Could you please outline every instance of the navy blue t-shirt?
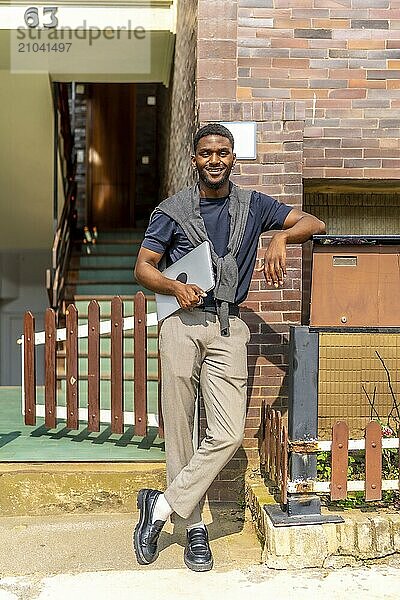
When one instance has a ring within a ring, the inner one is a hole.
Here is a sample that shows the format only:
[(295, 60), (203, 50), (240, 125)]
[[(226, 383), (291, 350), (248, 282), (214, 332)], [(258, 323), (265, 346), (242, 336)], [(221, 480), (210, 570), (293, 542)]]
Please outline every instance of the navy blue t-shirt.
[[(286, 218), (292, 208), (264, 194), (254, 191), (251, 197), (248, 218), (242, 242), (236, 258), (239, 274), (239, 280), (235, 303), (239, 304), (245, 300), (249, 289), (256, 259), (259, 236), (265, 231), (281, 229)], [(142, 246), (148, 249), (161, 254), (166, 253), (167, 267), (192, 250), (193, 246), (186, 236), (183, 230), (172, 218), (158, 211), (152, 218), (146, 231)], [(229, 201), (227, 197), (222, 199), (208, 198), (200, 198), (200, 213), (203, 219), (208, 236), (218, 256), (224, 256), (227, 252), (230, 228), (230, 216), (228, 211)], [(213, 304), (212, 290), (205, 299), (204, 306)]]

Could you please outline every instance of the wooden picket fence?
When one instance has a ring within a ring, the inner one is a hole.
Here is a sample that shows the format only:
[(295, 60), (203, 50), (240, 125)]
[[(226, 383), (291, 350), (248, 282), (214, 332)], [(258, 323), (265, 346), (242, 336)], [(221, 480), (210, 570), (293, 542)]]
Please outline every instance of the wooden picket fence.
[[(97, 433), (100, 429), (100, 422), (110, 422), (112, 433), (123, 434), (126, 420), (134, 419), (134, 434), (138, 436), (146, 436), (148, 423), (147, 404), (147, 341), (146, 326), (157, 325), (156, 314), (146, 315), (146, 297), (141, 291), (134, 296), (134, 316), (124, 318), (123, 313), (123, 301), (117, 296), (111, 300), (111, 321), (100, 321), (100, 306), (95, 299), (90, 302), (88, 308), (88, 324), (78, 326), (78, 311), (74, 304), (69, 305), (66, 312), (66, 329), (56, 329), (56, 314), (52, 308), (47, 308), (45, 316), (45, 332), (35, 333), (35, 318), (29, 310), (24, 316), (23, 355), (23, 396), (25, 425), (36, 425), (37, 409), (36, 392), (35, 346), (45, 343), (45, 390), (44, 411), (45, 425), (49, 428), (56, 428), (57, 418), (65, 418), (67, 427), (74, 430), (79, 429), (79, 422), (85, 420), (89, 431)], [(100, 338), (102, 334), (111, 334), (111, 410), (100, 410)], [(125, 410), (126, 398), (124, 398), (123, 349), (124, 331), (133, 330), (134, 342), (134, 386), (133, 411)], [(88, 337), (88, 388), (87, 409), (79, 408), (79, 364), (78, 339)], [(60, 340), (66, 342), (66, 407), (57, 406), (57, 344)], [(158, 428), (160, 437), (164, 437), (159, 392), (158, 405)]]
[[(349, 492), (362, 491), (366, 501), (378, 501), (382, 499), (382, 490), (400, 490), (400, 478), (382, 480), (382, 469), (383, 449), (399, 449), (399, 437), (391, 437), (383, 438), (381, 425), (376, 421), (370, 421), (366, 426), (364, 439), (355, 440), (349, 439), (349, 429), (346, 422), (340, 421), (335, 424), (332, 429), (332, 440), (326, 441), (313, 440), (307, 448), (313, 447), (309, 452), (315, 453), (324, 451), (331, 453), (331, 472), (329, 480), (324, 481), (310, 480), (301, 483), (289, 480), (289, 457), (292, 449), (298, 451), (299, 443), (292, 444), (288, 437), (287, 429), (280, 412), (272, 409), (264, 403), (262, 409), (260, 445), (260, 462), (266, 478), (272, 485), (280, 490), (280, 496), (281, 504), (286, 505), (288, 493), (316, 493), (329, 494), (332, 500), (343, 500), (347, 498)], [(349, 452), (365, 450), (365, 479), (348, 480)], [(398, 452), (396, 465), (400, 464)]]
[[(315, 486), (315, 492), (329, 493), (332, 500), (345, 500), (349, 491), (364, 491), (365, 501), (377, 501), (382, 499), (382, 490), (400, 490), (400, 478), (383, 480), (382, 466), (383, 450), (388, 449), (399, 449), (399, 437), (383, 437), (381, 424), (376, 421), (370, 421), (366, 426), (364, 439), (356, 440), (349, 439), (349, 429), (346, 421), (339, 421), (332, 427), (332, 441), (318, 441), (318, 450), (331, 452), (331, 474), (330, 481), (316, 481)], [(349, 452), (365, 450), (365, 478), (358, 480), (348, 480)], [(399, 466), (399, 453), (396, 460)]]
[(288, 435), (287, 426), (283, 423), (281, 412), (273, 409), (264, 402), (262, 406), (261, 431), (260, 460), (264, 473), (271, 482), (280, 489), (280, 498), (281, 504), (285, 505), (287, 501), (288, 469)]

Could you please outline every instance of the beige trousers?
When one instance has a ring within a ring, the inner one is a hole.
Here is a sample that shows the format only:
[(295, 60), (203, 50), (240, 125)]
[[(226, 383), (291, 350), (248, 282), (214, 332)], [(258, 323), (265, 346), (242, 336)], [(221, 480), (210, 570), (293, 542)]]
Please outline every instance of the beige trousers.
[[(240, 446), (243, 438), (246, 412), (247, 384), (247, 344), (251, 335), (247, 326), (239, 317), (230, 317), (230, 337), (221, 336), (218, 316), (198, 309), (190, 310), (181, 310), (167, 318), (162, 324), (159, 337), (162, 378), (162, 406), (164, 422), (168, 486), (164, 495), (173, 510), (190, 524), (201, 521), (200, 502), (214, 479)], [(193, 434), (195, 406), (199, 388), (204, 401), (207, 423), (205, 436), (196, 450), (193, 446)]]

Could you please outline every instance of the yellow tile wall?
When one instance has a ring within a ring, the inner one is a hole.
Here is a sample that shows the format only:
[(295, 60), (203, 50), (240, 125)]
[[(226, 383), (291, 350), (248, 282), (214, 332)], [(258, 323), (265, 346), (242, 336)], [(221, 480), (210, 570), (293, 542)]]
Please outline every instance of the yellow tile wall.
[[(381, 420), (385, 422), (393, 406), (393, 398), (389, 388), (386, 372), (376, 353), (380, 355), (389, 371), (393, 389), (400, 409), (400, 334), (356, 333), (319, 333), (319, 383), (318, 387), (319, 407), (319, 437), (324, 440), (331, 437), (331, 427), (338, 420), (347, 420), (352, 438), (360, 437), (367, 422), (372, 418), (377, 418), (377, 414), (371, 409), (366, 393), (373, 399), (375, 389), (375, 408)], [(397, 428), (395, 419), (391, 419), (391, 426)], [(396, 417), (398, 413), (394, 410)]]

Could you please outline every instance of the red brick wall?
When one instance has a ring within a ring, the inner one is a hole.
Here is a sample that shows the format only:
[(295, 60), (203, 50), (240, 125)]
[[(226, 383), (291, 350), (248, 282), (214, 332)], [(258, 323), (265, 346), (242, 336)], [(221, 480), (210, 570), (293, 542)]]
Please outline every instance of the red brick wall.
[(212, 99), (221, 100), (224, 119), (224, 100), (253, 101), (259, 99), (302, 100), (306, 101), (306, 118), (304, 136), (304, 177), (400, 178), (400, 0), (268, 0), (199, 0), (197, 90), (199, 103)]
[[(302, 172), (305, 101), (286, 101), (248, 97), (244, 99), (238, 83), (237, 3), (221, 0), (211, 3), (199, 1), (197, 96), (199, 107), (199, 118), (202, 123), (213, 121), (249, 120), (257, 122), (257, 159), (253, 161), (238, 161), (233, 178), (240, 185), (261, 191), (293, 206), (302, 207)], [(243, 468), (258, 458), (258, 435), (260, 424), (260, 406), (263, 398), (278, 407), (286, 407), (287, 394), (284, 378), (287, 368), (287, 350), (288, 323), (298, 323), (300, 319), (301, 303), (301, 250), (298, 246), (289, 248), (288, 263), (288, 276), (283, 289), (269, 289), (261, 273), (255, 273), (248, 298), (243, 307), (243, 316), (251, 329), (252, 337), (249, 346), (249, 404), (243, 448), (223, 472), (210, 492), (217, 498), (228, 499), (229, 495), (234, 496), (237, 490), (231, 481), (232, 469)], [(260, 258), (266, 246), (268, 236), (263, 236), (259, 246)], [(226, 16), (225, 21), (220, 18), (221, 13)]]
[(248, 0), (238, 0), (238, 62), (237, 97), (242, 99), (277, 98), (284, 100), (306, 100), (306, 120), (304, 134), (304, 177), (400, 178), (400, 0)]
[[(292, 206), (302, 206), (302, 178), (400, 178), (400, 0), (208, 0), (198, 0), (197, 99), (200, 122), (239, 120), (257, 120), (257, 160), (239, 162), (234, 177), (238, 184), (265, 192)], [(246, 463), (257, 459), (257, 436), (260, 420), (260, 404), (263, 397), (280, 408), (286, 405), (285, 375), (287, 368), (286, 346), (289, 323), (299, 323), (301, 308), (301, 249), (296, 246), (289, 249), (288, 278), (282, 290), (268, 289), (260, 275), (254, 276), (244, 315), (253, 333), (249, 351), (250, 381), (250, 401), (244, 447), (247, 453), (239, 453), (229, 467), (243, 467)], [(215, 487), (215, 498), (225, 489), (230, 474), (229, 468)]]
[[(285, 408), (287, 395), (283, 379), (287, 366), (287, 345), (288, 323), (300, 322), (301, 300), (301, 247), (292, 245), (288, 251), (287, 277), (283, 289), (269, 288), (260, 272), (254, 274), (247, 301), (242, 306), (242, 313), (252, 332), (252, 337), (249, 346), (249, 405), (244, 446), (249, 460), (257, 459), (258, 438), (261, 400), (265, 398), (276, 407)], [(257, 120), (257, 161), (238, 161), (232, 179), (240, 185), (266, 193), (292, 206), (302, 207), (302, 157), (304, 118), (304, 103), (300, 102), (284, 104), (280, 101), (226, 102), (210, 101), (200, 104), (200, 118), (202, 122), (226, 120), (232, 120), (232, 114), (236, 120)], [(259, 245), (259, 258), (267, 246), (268, 235), (263, 235)]]

